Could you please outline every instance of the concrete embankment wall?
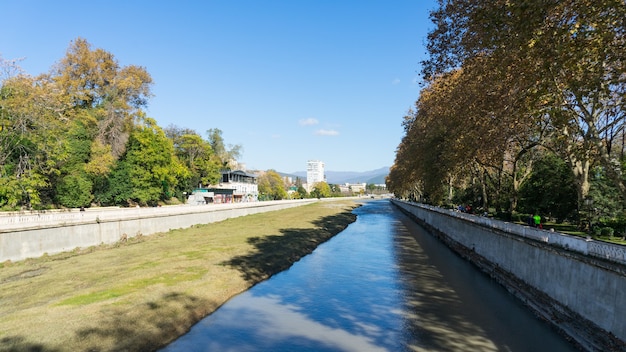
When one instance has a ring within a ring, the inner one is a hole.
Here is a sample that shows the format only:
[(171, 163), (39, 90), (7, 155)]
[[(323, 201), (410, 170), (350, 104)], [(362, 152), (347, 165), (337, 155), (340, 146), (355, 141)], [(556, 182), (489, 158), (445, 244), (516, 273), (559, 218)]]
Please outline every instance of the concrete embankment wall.
[(34, 213), (13, 213), (0, 215), (0, 262), (8, 260), (14, 261), (67, 251), (97, 245), (117, 242), (125, 236), (148, 235), (173, 229), (186, 228), (198, 224), (203, 224), (221, 221), (226, 219), (258, 213), (284, 209), (311, 203), (318, 200), (277, 201), (227, 204), (217, 204), (198, 206), (176, 206), (155, 208), (109, 209), (89, 209), (85, 211)]
[(393, 203), (418, 222), (422, 224), (461, 255), (471, 261), (503, 285), (542, 318), (551, 322), (554, 326), (584, 349), (600, 351), (626, 351), (626, 247), (559, 233), (423, 205), (393, 200)]

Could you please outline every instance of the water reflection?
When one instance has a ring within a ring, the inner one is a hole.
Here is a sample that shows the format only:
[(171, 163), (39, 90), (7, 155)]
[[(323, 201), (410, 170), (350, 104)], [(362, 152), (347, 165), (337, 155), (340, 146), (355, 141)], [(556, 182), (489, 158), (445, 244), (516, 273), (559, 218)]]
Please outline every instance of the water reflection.
[[(198, 348), (213, 351), (295, 351), (307, 350), (328, 351), (387, 351), (387, 349), (376, 345), (376, 341), (369, 336), (385, 334), (379, 327), (372, 325), (360, 324), (361, 330), (368, 332), (365, 334), (352, 332), (336, 324), (329, 324), (316, 320), (308, 315), (301, 306), (285, 304), (279, 296), (250, 296), (243, 299), (234, 300), (222, 313), (219, 320), (211, 319), (201, 322), (202, 326), (210, 329), (211, 334), (194, 332), (194, 337), (190, 344), (178, 346), (178, 350), (192, 350)], [(199, 326), (196, 330), (203, 329)], [(216, 341), (215, 336), (220, 336)]]
[(464, 306), (469, 302), (464, 302), (456, 291), (451, 288), (440, 271), (431, 260), (422, 247), (418, 246), (416, 240), (407, 229), (406, 225), (413, 226), (405, 223), (396, 227), (396, 253), (403, 282), (404, 303), (407, 313), (405, 317), (407, 324), (411, 329), (407, 335), (406, 344), (411, 350), (466, 351), (498, 351), (499, 349), (489, 337), (487, 332), (472, 317), (467, 315), (468, 309)]
[(236, 297), (192, 328), (190, 332), (169, 346), (166, 351), (475, 351), (565, 351), (573, 349), (521, 306), (503, 289), (438, 242), (385, 201), (369, 202), (357, 210), (358, 219), (339, 235), (319, 247), (288, 270)]

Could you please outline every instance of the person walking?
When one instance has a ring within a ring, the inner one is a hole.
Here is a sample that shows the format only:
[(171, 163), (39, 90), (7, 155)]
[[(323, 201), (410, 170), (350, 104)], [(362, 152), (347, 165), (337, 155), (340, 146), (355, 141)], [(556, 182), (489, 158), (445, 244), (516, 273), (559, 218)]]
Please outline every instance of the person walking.
[(534, 225), (534, 227), (542, 229), (541, 220), (541, 216), (536, 213), (535, 213), (533, 217)]

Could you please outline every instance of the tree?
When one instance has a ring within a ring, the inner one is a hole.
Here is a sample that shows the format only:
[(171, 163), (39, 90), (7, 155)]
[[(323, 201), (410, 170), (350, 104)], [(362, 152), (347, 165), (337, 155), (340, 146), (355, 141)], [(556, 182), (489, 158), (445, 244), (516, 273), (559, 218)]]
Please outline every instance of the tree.
[(577, 207), (576, 187), (573, 173), (564, 161), (555, 155), (547, 152), (543, 157), (537, 160), (534, 170), (532, 174), (520, 190), (520, 210), (527, 213), (531, 213), (538, 212), (543, 215), (556, 218), (559, 222), (571, 218), (576, 213)]
[(114, 55), (102, 49), (91, 50), (91, 45), (84, 39), (78, 38), (70, 44), (65, 56), (55, 68), (51, 77), (64, 93), (66, 104), (74, 109), (68, 117), (73, 118), (79, 118), (93, 124), (95, 128), (95, 137), (104, 145), (110, 146), (110, 151), (116, 160), (123, 154), (133, 117), (140, 113), (142, 107), (146, 106), (151, 93), (152, 78), (144, 68), (135, 66), (120, 67)]
[(329, 184), (330, 194), (330, 195), (334, 197), (338, 197), (341, 196), (341, 188), (339, 185), (335, 184)]
[(98, 178), (97, 180), (100, 184), (100, 191), (95, 193), (95, 201), (101, 204), (110, 205), (129, 205), (134, 197), (134, 184), (130, 182), (131, 178), (131, 170), (132, 166), (124, 160), (119, 160), (107, 178)]
[(331, 192), (330, 187), (327, 183), (322, 181), (314, 184), (314, 188), (311, 192), (311, 196), (317, 198), (326, 198), (331, 196)]
[(0, 192), (0, 203), (10, 207), (22, 206), (31, 207), (37, 207), (41, 205), (41, 191), (50, 186), (49, 177), (59, 172), (58, 167), (58, 161), (66, 158), (65, 140), (59, 137), (65, 135), (65, 127), (58, 115), (62, 108), (58, 94), (55, 90), (55, 85), (44, 77), (40, 79), (24, 75), (5, 80), (0, 90), (0, 177), (2, 181)]
[[(203, 140), (195, 133), (180, 135), (175, 148), (153, 119), (146, 118), (142, 109), (146, 106), (151, 93), (152, 78), (144, 68), (137, 66), (121, 66), (112, 54), (102, 49), (93, 49), (86, 40), (79, 38), (71, 42), (66, 54), (50, 72), (34, 77), (23, 74), (16, 61), (8, 61), (0, 58), (0, 173), (0, 207), (13, 209), (18, 207), (83, 206), (95, 202), (101, 204), (153, 204), (157, 201), (169, 199), (172, 195), (196, 182), (214, 183), (223, 163), (212, 152), (209, 142)], [(238, 156), (238, 148), (234, 148), (229, 155)]]
[(68, 138), (64, 144), (67, 157), (63, 160), (59, 161), (59, 173), (50, 177), (51, 183), (56, 184), (54, 195), (56, 202), (62, 206), (69, 207), (73, 207), (88, 206), (94, 198), (92, 193), (93, 183), (92, 179), (86, 170), (90, 155), (92, 140), (87, 130), (81, 122), (75, 122), (67, 134)]
[(136, 122), (133, 130), (130, 135), (128, 147), (123, 159), (128, 168), (129, 183), (132, 187), (132, 192), (129, 199), (140, 204), (154, 204), (160, 200), (167, 200), (172, 196), (168, 191), (175, 188), (179, 180), (188, 177), (188, 171), (175, 155), (172, 142), (166, 136), (162, 129), (156, 125), (156, 121), (149, 118), (143, 118)]
[(83, 206), (88, 206), (94, 198), (92, 191), (93, 184), (91, 180), (84, 172), (82, 173), (77, 170), (74, 173), (67, 175), (56, 184), (56, 190), (59, 204), (67, 207), (71, 207), (75, 208)]
[(557, 3), (547, 14), (547, 18), (531, 41), (528, 55), (538, 58), (539, 68), (537, 73), (544, 78), (539, 83), (539, 99), (549, 106), (550, 121), (555, 135), (553, 149), (565, 158), (576, 176), (579, 205), (587, 196), (590, 188), (589, 175), (594, 163), (599, 162), (622, 196), (622, 202), (626, 201), (626, 190), (617, 153), (611, 154), (611, 136), (624, 127), (626, 80), (624, 75), (626, 54), (623, 49), (626, 25), (626, 4), (622, 1), (566, 1)]
[[(95, 179), (105, 177), (114, 166), (114, 162), (124, 151), (133, 117), (140, 113), (140, 108), (146, 105), (150, 92), (151, 78), (144, 69), (135, 66), (119, 67), (112, 54), (100, 49), (92, 50), (86, 41), (79, 38), (71, 44), (65, 56), (50, 73), (34, 77), (21, 74), (3, 79), (0, 97), (0, 111), (2, 131), (0, 138), (0, 162), (3, 166), (0, 176), (8, 178), (4, 180), (5, 189), (0, 192), (7, 198), (6, 204), (13, 207), (18, 205), (35, 206), (57, 202), (64, 206), (70, 206), (78, 201), (83, 205), (92, 197), (92, 190), (88, 189)], [(19, 72), (14, 69), (8, 71)]]
[(624, 39), (626, 24), (626, 4), (619, 0), (575, 0), (534, 2), (501, 0), (497, 1), (465, 0), (461, 1), (440, 1), (440, 8), (431, 14), (436, 27), (428, 36), (429, 57), (424, 63), (423, 73), (428, 81), (479, 59), (488, 58), (493, 72), (506, 72), (506, 67), (519, 67), (518, 81), (507, 81), (528, 103), (528, 116), (538, 121), (543, 118), (551, 138), (546, 145), (556, 151), (569, 165), (576, 177), (579, 204), (589, 191), (589, 171), (595, 161), (600, 162), (625, 199), (626, 191), (616, 157), (610, 153), (610, 141), (624, 125), (624, 98), (626, 89)]
[(214, 129), (210, 129), (207, 131), (209, 144), (210, 144), (213, 150), (215, 155), (225, 169), (230, 169), (235, 166), (239, 157), (240, 157), (242, 148), (241, 145), (225, 145), (224, 140), (222, 136), (222, 131), (216, 128)]
[(209, 185), (218, 183), (221, 177), (220, 170), (221, 164), (214, 156), (213, 150), (209, 142), (202, 139), (202, 137), (193, 130), (183, 129), (174, 126), (170, 126), (164, 131), (170, 140), (172, 140), (177, 157), (183, 162), (190, 172), (190, 177), (187, 181), (181, 184), (185, 191), (195, 188), (200, 184)]
[(259, 192), (263, 197), (264, 199), (277, 200), (285, 199), (287, 195), (286, 187), (282, 178), (275, 170), (269, 170), (259, 176), (258, 181), (258, 186)]
[(298, 193), (300, 198), (306, 198), (308, 197), (308, 193), (304, 187), (303, 188), (302, 180), (298, 177), (296, 177), (295, 184), (297, 188), (297, 193)]

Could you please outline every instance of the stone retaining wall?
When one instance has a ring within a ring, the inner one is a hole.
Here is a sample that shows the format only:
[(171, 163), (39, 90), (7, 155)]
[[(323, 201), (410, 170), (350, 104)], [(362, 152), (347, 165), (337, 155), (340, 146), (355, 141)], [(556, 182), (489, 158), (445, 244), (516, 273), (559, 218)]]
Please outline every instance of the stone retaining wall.
[(9, 260), (13, 261), (53, 254), (96, 245), (118, 242), (123, 236), (132, 237), (139, 234), (148, 235), (160, 232), (166, 232), (172, 229), (185, 228), (198, 224), (212, 223), (230, 218), (293, 207), (311, 203), (318, 200), (297, 200), (204, 205), (200, 206), (170, 206), (154, 208), (112, 208), (65, 211), (33, 213), (14, 213), (0, 215), (0, 262)]
[(626, 247), (534, 228), (418, 204), (393, 200), (393, 203), (464, 257), (468, 259), (503, 285), (513, 294), (519, 298), (540, 317), (550, 322), (577, 345), (587, 350), (600, 351), (626, 351)]

